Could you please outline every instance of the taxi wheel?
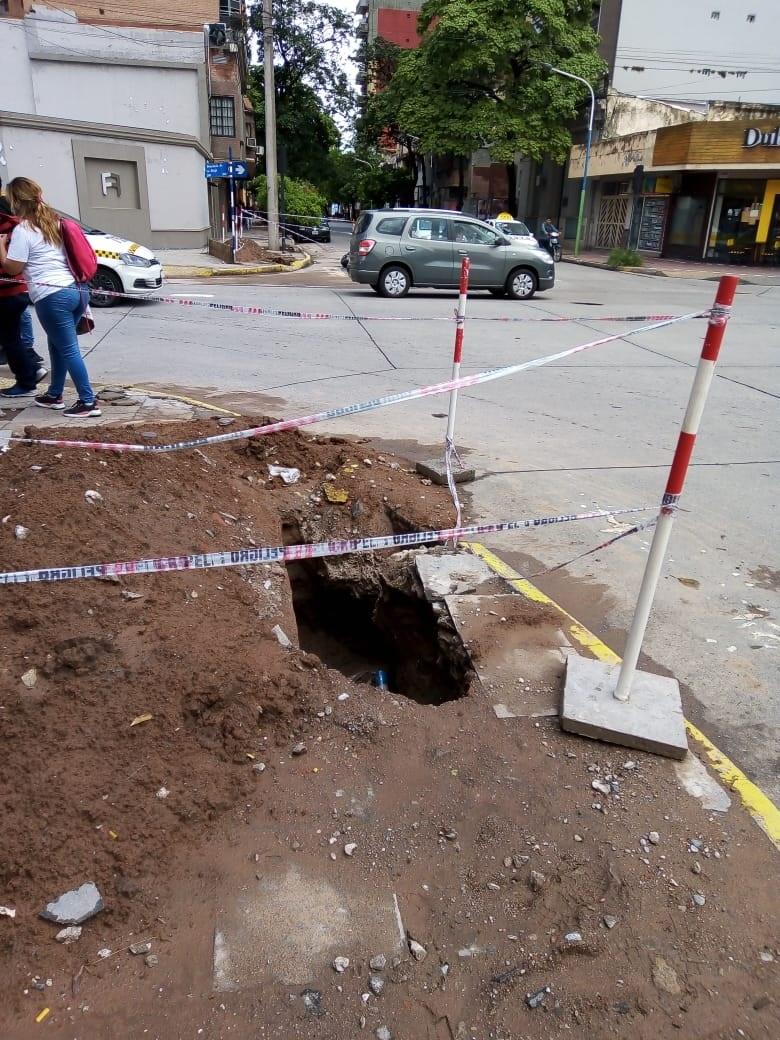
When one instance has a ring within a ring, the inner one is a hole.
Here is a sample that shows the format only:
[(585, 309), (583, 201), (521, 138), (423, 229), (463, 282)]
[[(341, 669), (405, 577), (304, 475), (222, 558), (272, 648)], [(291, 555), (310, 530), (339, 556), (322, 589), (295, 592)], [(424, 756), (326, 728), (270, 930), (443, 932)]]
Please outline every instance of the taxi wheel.
[(122, 293), (123, 287), (120, 278), (108, 267), (99, 266), (95, 275), (90, 283), (90, 302), (93, 307), (109, 307), (118, 301), (115, 297), (104, 295), (100, 290)]

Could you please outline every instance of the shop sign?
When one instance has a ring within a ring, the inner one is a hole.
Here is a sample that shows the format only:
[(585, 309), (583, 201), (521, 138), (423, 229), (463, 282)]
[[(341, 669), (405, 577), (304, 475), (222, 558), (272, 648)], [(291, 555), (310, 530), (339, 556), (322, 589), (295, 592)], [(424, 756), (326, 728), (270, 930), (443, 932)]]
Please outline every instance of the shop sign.
[(780, 148), (780, 127), (775, 128), (773, 131), (764, 131), (755, 127), (750, 127), (745, 131), (744, 142), (744, 148), (753, 148), (759, 146)]

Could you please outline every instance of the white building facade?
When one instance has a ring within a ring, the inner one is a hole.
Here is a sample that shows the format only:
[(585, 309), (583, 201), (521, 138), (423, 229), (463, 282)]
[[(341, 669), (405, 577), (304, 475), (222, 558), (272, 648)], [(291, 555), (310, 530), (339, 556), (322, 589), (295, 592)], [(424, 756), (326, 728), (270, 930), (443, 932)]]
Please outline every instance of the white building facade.
[(28, 176), (42, 184), (48, 202), (92, 226), (159, 248), (205, 245), (210, 229), (204, 162), (211, 156), (203, 33), (131, 28), (112, 29), (79, 22), (66, 12), (41, 9), (22, 18), (0, 18), (0, 178), (5, 182), (15, 176)]

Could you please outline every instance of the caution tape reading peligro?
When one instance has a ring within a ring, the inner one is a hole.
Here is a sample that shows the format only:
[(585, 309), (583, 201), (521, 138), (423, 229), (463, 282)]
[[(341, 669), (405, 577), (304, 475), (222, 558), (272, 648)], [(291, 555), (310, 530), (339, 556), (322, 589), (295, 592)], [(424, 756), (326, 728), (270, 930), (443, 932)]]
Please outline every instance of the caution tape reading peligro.
[(180, 555), (147, 559), (139, 559), (98, 564), (72, 565), (0, 573), (0, 584), (4, 585), (100, 578), (111, 575), (126, 575), (198, 570), (291, 561), (399, 548), (493, 533), (549, 526), (562, 523), (647, 511), (650, 507), (630, 507), (540, 518), (523, 519), (440, 530), (413, 532), (381, 536), (285, 546), (245, 548), (211, 553)]

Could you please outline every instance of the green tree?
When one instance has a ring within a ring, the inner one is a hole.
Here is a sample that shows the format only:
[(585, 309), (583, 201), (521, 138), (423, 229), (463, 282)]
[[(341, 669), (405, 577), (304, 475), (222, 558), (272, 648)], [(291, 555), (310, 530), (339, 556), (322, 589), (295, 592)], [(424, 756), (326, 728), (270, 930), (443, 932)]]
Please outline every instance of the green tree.
[[(289, 175), (319, 184), (327, 175), (326, 165), (328, 153), (340, 141), (335, 116), (349, 121), (354, 114), (355, 97), (345, 68), (343, 54), (352, 41), (353, 27), (351, 17), (336, 7), (313, 0), (276, 0), (274, 7), (274, 62), (278, 144), (286, 149)], [(254, 108), (258, 115), (258, 131), (262, 138), (265, 131), (264, 78), (262, 66), (254, 66), (250, 73), (250, 92)], [(262, 12), (259, 4), (254, 7), (250, 20), (262, 46)]]
[(465, 157), (480, 146), (489, 148), (494, 161), (510, 163), (517, 152), (538, 161), (547, 156), (562, 162), (572, 142), (568, 126), (587, 92), (583, 86), (550, 72), (545, 65), (554, 65), (596, 83), (605, 67), (597, 52), (598, 38), (592, 26), (593, 4), (588, 0), (426, 0), (418, 23), (423, 38), (420, 48), (402, 53), (388, 87), (376, 95), (371, 114), (372, 125), (394, 126), (419, 139), (422, 150)]
[[(326, 198), (312, 183), (285, 176), (284, 180), (285, 200), (285, 213), (289, 215), (292, 222), (306, 226), (315, 226), (324, 214), (327, 202)], [(258, 205), (261, 210), (267, 209), (267, 178), (264, 173), (253, 179), (253, 187)]]

